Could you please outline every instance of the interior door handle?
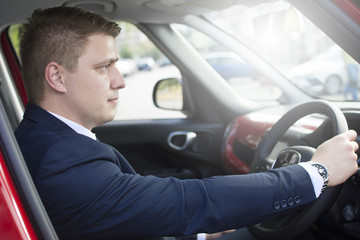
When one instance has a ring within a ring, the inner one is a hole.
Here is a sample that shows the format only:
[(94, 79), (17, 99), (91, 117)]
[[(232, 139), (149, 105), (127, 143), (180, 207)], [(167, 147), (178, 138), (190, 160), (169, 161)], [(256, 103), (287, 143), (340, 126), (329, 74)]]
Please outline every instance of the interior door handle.
[(168, 145), (172, 148), (178, 150), (184, 150), (188, 148), (193, 143), (196, 138), (197, 134), (193, 132), (179, 131), (175, 132), (173, 132), (169, 134), (167, 141)]

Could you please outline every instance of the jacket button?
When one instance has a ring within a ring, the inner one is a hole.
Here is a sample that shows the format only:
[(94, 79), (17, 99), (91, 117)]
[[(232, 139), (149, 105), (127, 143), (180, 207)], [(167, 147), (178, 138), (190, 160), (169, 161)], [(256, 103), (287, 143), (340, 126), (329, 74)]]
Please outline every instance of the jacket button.
[(299, 204), (300, 202), (300, 197), (299, 196), (295, 196), (294, 199), (295, 204)]
[(280, 210), (280, 204), (277, 200), (273, 205), (274, 209), (278, 210), (279, 208)]
[(286, 200), (282, 200), (281, 203), (281, 207), (283, 208), (287, 207), (287, 201)]
[(288, 204), (289, 206), (293, 206), (294, 204), (294, 199), (293, 198), (289, 198), (288, 200)]

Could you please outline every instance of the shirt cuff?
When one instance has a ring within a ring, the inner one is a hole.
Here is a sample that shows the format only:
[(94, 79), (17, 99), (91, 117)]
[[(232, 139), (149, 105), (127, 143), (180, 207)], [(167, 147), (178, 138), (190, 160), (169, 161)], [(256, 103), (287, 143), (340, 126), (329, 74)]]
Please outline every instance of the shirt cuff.
[(298, 164), (303, 167), (308, 173), (311, 179), (316, 197), (317, 198), (320, 196), (322, 187), (323, 187), (324, 182), (321, 176), (315, 167), (310, 164), (306, 162), (302, 162)]
[(206, 234), (204, 233), (201, 233), (197, 234), (197, 240), (206, 240)]

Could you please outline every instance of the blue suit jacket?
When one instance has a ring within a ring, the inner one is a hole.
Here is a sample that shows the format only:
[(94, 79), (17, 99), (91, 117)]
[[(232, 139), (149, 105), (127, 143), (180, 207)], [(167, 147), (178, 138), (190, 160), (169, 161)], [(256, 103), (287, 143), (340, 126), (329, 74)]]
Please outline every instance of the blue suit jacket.
[(52, 222), (60, 238), (79, 239), (105, 239), (109, 238), (126, 239), (156, 236), (175, 236), (188, 235), (200, 232), (213, 232), (240, 227), (260, 222), (276, 213), (307, 203), (315, 199), (313, 188), (308, 173), (300, 166), (291, 166), (264, 173), (233, 176), (221, 176), (204, 179), (182, 180), (174, 178), (162, 178), (138, 175), (120, 153), (112, 147), (79, 134), (43, 109), (33, 104), (28, 104), (22, 121), (15, 133), (20, 147), (40, 196)]

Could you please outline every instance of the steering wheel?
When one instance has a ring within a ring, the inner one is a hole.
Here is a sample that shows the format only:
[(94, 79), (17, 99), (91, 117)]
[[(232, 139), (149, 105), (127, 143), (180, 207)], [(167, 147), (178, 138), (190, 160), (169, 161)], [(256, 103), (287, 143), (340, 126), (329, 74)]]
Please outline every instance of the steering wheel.
[[(305, 146), (293, 146), (282, 150), (273, 164), (273, 160), (269, 156), (276, 144), (284, 134), (295, 122), (303, 117), (313, 113), (318, 113), (326, 115), (331, 123), (334, 136), (344, 132), (348, 130), (347, 122), (341, 110), (328, 102), (323, 100), (316, 100), (296, 106), (289, 111), (272, 127), (270, 131), (265, 134), (259, 144), (255, 153), (253, 161), (250, 168), (251, 173), (259, 172), (268, 170), (270, 165), (280, 167), (289, 164), (289, 160), (285, 159), (287, 154), (281, 154), (284, 152), (295, 154), (295, 162), (305, 162), (311, 159), (315, 150), (314, 148)], [(248, 227), (249, 231), (258, 239), (290, 239), (295, 237), (306, 230), (322, 213), (333, 205), (340, 193), (341, 186), (338, 186), (329, 188), (317, 199), (312, 203), (303, 207), (302, 209), (297, 211), (284, 213), (269, 221)]]

